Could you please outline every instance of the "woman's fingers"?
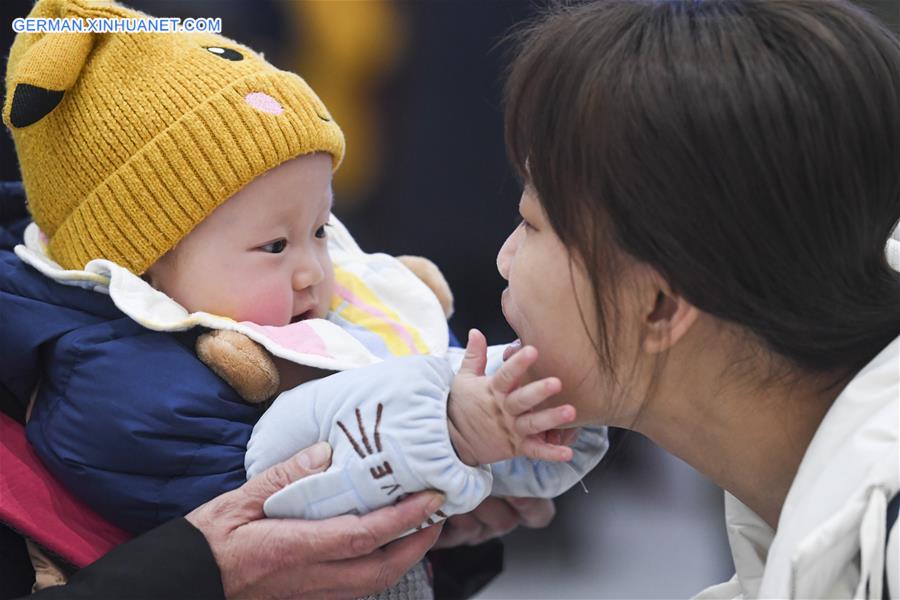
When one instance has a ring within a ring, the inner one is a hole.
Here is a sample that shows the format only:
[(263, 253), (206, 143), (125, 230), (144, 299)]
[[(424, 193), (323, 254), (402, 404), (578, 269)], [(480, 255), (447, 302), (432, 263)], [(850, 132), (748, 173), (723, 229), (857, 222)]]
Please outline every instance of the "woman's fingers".
[(539, 498), (489, 497), (470, 513), (453, 516), (445, 522), (443, 531), (434, 548), (452, 547), (463, 544), (474, 545), (506, 533), (520, 525), (532, 528), (543, 527), (549, 524), (555, 514), (555, 506), (551, 500)]
[(294, 482), (305, 477), (325, 470), (330, 464), (332, 450), (329, 444), (323, 441), (315, 444), (301, 451), (291, 458), (267, 469), (246, 483), (243, 487), (243, 491), (249, 496), (254, 496), (258, 498), (261, 505), (268, 497)]
[(544, 401), (561, 391), (561, 383), (559, 379), (555, 377), (550, 377), (535, 381), (515, 390), (508, 395), (504, 402), (504, 411), (509, 414), (517, 416), (530, 410)]
[[(394, 506), (383, 508), (362, 517), (347, 515), (316, 521), (296, 519), (260, 519), (237, 529), (249, 543), (260, 546), (243, 562), (258, 563), (275, 560), (287, 565), (296, 565), (293, 571), (299, 582), (294, 587), (307, 590), (304, 594), (297, 593), (297, 597), (362, 597), (390, 586), (424, 556), (440, 534), (442, 523), (389, 543), (402, 534), (414, 529), (443, 504), (444, 496), (435, 492), (423, 492), (415, 495)], [(290, 570), (286, 565), (280, 572), (289, 577)]]
[(512, 508), (504, 499), (490, 497), (472, 512), (473, 516), (482, 524), (482, 528), (492, 537), (500, 536), (510, 532), (519, 524), (519, 517), (517, 511)]
[(538, 528), (547, 526), (552, 520), (555, 515), (555, 506), (552, 500), (540, 498), (529, 498), (509, 497), (505, 499), (518, 511), (523, 526), (531, 528)]
[(421, 559), (434, 544), (441, 532), (442, 524), (438, 524), (395, 541), (383, 549), (362, 557), (328, 563), (328, 567), (337, 568), (350, 588), (344, 597), (361, 597), (371, 594), (373, 590), (382, 590), (392, 586)]
[(512, 390), (516, 388), (519, 382), (536, 359), (538, 354), (537, 350), (531, 346), (526, 346), (517, 352), (499, 368), (492, 378), (491, 385), (493, 389), (502, 394), (509, 394)]
[(423, 558), (426, 553), (436, 542), (442, 531), (443, 523), (439, 523), (392, 542), (384, 547), (378, 558), (382, 563), (392, 566), (401, 575), (408, 571), (410, 567)]
[[(242, 486), (232, 492), (235, 498), (235, 506), (240, 506), (243, 512), (235, 517), (245, 518), (249, 520), (260, 519), (264, 517), (263, 504), (270, 496), (293, 482), (310, 475), (324, 471), (330, 465), (331, 455), (331, 446), (326, 442), (319, 442), (301, 451), (289, 459), (272, 466), (251, 479)], [(187, 520), (191, 520), (190, 514)]]
[(423, 492), (412, 496), (395, 505), (382, 508), (361, 517), (351, 516), (337, 517), (316, 522), (317, 529), (316, 534), (309, 544), (315, 544), (317, 553), (325, 560), (337, 560), (365, 556), (425, 522), (430, 517), (443, 505), (446, 497), (436, 492)]
[(484, 528), (484, 524), (475, 518), (470, 512), (466, 514), (456, 515), (445, 521), (442, 533), (434, 547), (439, 548), (454, 547), (465, 543), (469, 543), (473, 538), (480, 536)]

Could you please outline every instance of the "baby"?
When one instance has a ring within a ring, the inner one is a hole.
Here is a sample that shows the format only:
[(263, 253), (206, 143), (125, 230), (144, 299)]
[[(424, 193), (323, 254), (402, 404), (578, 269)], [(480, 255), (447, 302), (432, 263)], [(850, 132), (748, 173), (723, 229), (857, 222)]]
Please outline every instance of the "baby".
[[(473, 508), (489, 493), (552, 496), (566, 490), (599, 460), (607, 446), (603, 429), (583, 431), (570, 449), (551, 432), (575, 419), (572, 407), (538, 408), (560, 385), (555, 378), (525, 383), (525, 374), (537, 351), (525, 347), (500, 367), (502, 348), (487, 349), (481, 334), (471, 335), (467, 356), (446, 349), (446, 327), (435, 299), (423, 294), (424, 286), (390, 258), (362, 253), (331, 214), (331, 178), (344, 153), (344, 137), (317, 95), (296, 75), (275, 69), (250, 50), (214, 34), (20, 33), (10, 51), (3, 118), (13, 135), (34, 223), (15, 257), (6, 253), (0, 263), (0, 289), (6, 300), (0, 326), (4, 363), (0, 383), (20, 398), (33, 399), (27, 437), (48, 468), (68, 487), (107, 518), (134, 532), (146, 530), (241, 484), (244, 478), (318, 440), (328, 440), (334, 448), (332, 469), (287, 487), (267, 501), (266, 514), (312, 518), (373, 510), (406, 493), (434, 487), (448, 496), (437, 519)], [(195, 358), (196, 325), (242, 331), (305, 368), (284, 379), (293, 383), (311, 380), (279, 397), (250, 436), (260, 412)], [(39, 0), (29, 16), (51, 18), (142, 17), (117, 5), (74, 0)], [(395, 310), (385, 307), (367, 293), (394, 287)], [(397, 351), (390, 335), (404, 339), (404, 351)], [(341, 254), (343, 270), (332, 268), (335, 253)], [(323, 369), (344, 371), (319, 380)]]
[[(492, 348), (492, 376), (484, 376), (487, 350), (483, 336), (473, 331), (465, 365), (460, 351), (452, 350), (443, 357), (414, 357), (390, 360), (299, 388), (279, 397), (253, 431), (245, 463), (249, 477), (320, 440), (332, 442), (336, 464), (325, 474), (308, 478), (273, 496), (265, 507), (269, 516), (323, 518), (351, 512), (366, 513), (410, 492), (433, 488), (448, 492), (448, 501), (436, 518), (473, 510), (491, 490), (491, 476), (502, 472), (506, 495), (555, 496), (585, 473), (569, 467), (556, 476), (548, 465), (534, 463), (526, 480), (524, 466), (498, 465), (491, 470), (471, 468), (523, 455), (542, 460), (571, 461), (573, 449), (550, 442), (545, 434), (575, 418), (570, 406), (535, 411), (531, 410), (558, 390), (559, 380), (549, 378), (518, 388), (537, 352), (527, 347), (500, 367), (498, 358), (504, 347)], [(328, 318), (336, 283), (328, 246), (332, 201), (332, 155), (315, 153), (292, 158), (256, 178), (217, 208), (145, 272), (144, 278), (192, 313), (204, 311), (259, 325), (286, 328), (299, 321)], [(282, 382), (300, 383), (327, 375), (325, 371), (281, 361)]]

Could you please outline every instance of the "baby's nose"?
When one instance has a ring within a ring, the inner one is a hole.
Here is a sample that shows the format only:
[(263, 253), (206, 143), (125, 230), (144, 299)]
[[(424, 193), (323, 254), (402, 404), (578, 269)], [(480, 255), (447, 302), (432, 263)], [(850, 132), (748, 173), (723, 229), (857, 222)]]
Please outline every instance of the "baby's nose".
[(294, 272), (292, 276), (292, 285), (295, 290), (300, 291), (320, 283), (324, 278), (325, 273), (323, 267), (316, 261), (309, 261), (298, 267)]

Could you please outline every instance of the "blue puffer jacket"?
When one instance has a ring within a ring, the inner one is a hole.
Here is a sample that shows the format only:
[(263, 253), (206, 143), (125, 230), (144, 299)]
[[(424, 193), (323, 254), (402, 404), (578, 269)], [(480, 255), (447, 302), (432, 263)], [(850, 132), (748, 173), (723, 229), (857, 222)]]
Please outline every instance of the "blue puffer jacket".
[(0, 385), (24, 405), (38, 384), (38, 393), (27, 429), (28, 439), (50, 471), (89, 505), (115, 523), (132, 532), (143, 532), (245, 482), (244, 449), (261, 411), (248, 404), (197, 359), (193, 348), (197, 332), (172, 334), (148, 331), (120, 312), (106, 295), (58, 284), (21, 262), (11, 250), (21, 239), (22, 224), (4, 229), (0, 224)]

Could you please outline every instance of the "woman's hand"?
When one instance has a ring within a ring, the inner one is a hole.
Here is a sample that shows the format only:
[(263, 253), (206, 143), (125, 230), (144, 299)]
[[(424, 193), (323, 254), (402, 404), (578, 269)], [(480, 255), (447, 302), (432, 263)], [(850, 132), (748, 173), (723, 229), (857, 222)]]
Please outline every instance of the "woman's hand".
[(531, 528), (541, 528), (547, 526), (555, 515), (555, 506), (551, 500), (536, 498), (488, 497), (483, 503), (470, 513), (450, 517), (445, 523), (444, 530), (434, 548), (444, 548), (462, 545), (477, 545), (495, 537), (505, 535), (520, 525)]
[(186, 519), (205, 535), (220, 570), (226, 597), (359, 597), (380, 591), (392, 585), (424, 555), (440, 534), (441, 527), (437, 525), (395, 541), (397, 537), (421, 524), (443, 504), (444, 496), (434, 492), (422, 492), (394, 505), (360, 517), (347, 515), (319, 521), (292, 519), (267, 519), (263, 511), (263, 503), (269, 496), (295, 480), (324, 470), (329, 466), (331, 450), (327, 443), (321, 442), (302, 451), (287, 461), (273, 466), (235, 490), (213, 499), (187, 515)]

